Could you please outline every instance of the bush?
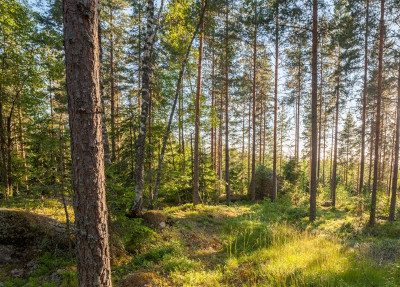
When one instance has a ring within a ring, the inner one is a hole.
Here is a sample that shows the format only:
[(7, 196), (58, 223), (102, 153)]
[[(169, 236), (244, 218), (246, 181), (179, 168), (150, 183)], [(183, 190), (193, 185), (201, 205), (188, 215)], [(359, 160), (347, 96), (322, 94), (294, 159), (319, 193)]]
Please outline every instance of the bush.
[(268, 168), (263, 165), (259, 165), (261, 166), (258, 166), (255, 172), (255, 177), (254, 181), (255, 187), (256, 200), (261, 200), (270, 194), (271, 194), (273, 184), (272, 179), (272, 173), (271, 169)]
[(295, 159), (291, 159), (287, 162), (286, 162), (283, 168), (283, 173), (284, 179), (292, 184), (294, 184), (297, 182), (301, 175), (299, 166)]

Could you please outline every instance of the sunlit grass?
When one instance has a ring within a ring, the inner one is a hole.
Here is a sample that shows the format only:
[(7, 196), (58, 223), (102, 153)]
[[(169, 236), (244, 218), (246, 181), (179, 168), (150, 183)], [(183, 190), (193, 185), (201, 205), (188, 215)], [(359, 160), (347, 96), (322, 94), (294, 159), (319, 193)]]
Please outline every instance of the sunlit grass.
[[(5, 208), (15, 210), (26, 211), (50, 217), (61, 222), (66, 223), (66, 218), (64, 208), (62, 203), (60, 200), (52, 198), (46, 198), (42, 199), (36, 198), (19, 198), (17, 197), (12, 200), (5, 201), (1, 204), (1, 208)], [(74, 213), (72, 205), (67, 205), (68, 212), (71, 223), (74, 221)]]
[[(385, 220), (387, 197), (383, 194), (379, 196), (377, 225), (373, 228), (368, 227), (368, 193), (362, 199), (364, 204), (362, 212), (358, 209), (360, 199), (339, 187), (336, 208), (323, 204), (328, 201), (327, 190), (320, 190), (318, 198), (318, 214), (316, 222), (311, 224), (308, 220), (308, 194), (303, 192), (289, 193), (272, 203), (268, 200), (256, 204), (238, 203), (230, 205), (196, 205), (188, 204), (166, 208), (161, 211), (173, 222), (163, 230), (154, 230), (144, 224), (143, 220), (131, 220), (118, 213), (112, 215), (112, 226), (118, 232), (111, 237), (112, 242), (118, 236), (129, 255), (123, 260), (114, 260), (113, 277), (116, 287), (127, 275), (139, 272), (150, 272), (157, 275), (163, 286), (212, 287), (242, 286), (295, 287), (307, 286), (320, 287), (361, 287), (368, 286), (391, 287), (400, 286), (400, 226), (399, 222), (389, 223)], [(48, 216), (64, 222), (65, 218), (63, 207), (59, 201), (53, 199), (41, 201), (25, 199), (11, 202), (7, 208), (26, 210)]]

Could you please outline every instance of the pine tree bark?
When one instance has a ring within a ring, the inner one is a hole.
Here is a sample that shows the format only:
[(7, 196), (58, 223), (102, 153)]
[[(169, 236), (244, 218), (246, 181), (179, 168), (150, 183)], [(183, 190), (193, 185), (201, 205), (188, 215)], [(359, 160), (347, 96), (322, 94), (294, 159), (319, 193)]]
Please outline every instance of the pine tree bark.
[(374, 157), (373, 178), (373, 184), (371, 196), (371, 202), (369, 223), (371, 226), (375, 225), (376, 217), (376, 203), (377, 199), (378, 179), (379, 157), (380, 136), (381, 118), (382, 87), (383, 77), (383, 57), (384, 35), (384, 22), (385, 0), (380, 0), (380, 13), (379, 36), (378, 63), (378, 81), (376, 99), (376, 109), (375, 132)]
[(310, 213), (309, 218), (312, 223), (316, 218), (316, 206), (317, 184), (317, 162), (318, 150), (317, 152), (318, 144), (318, 129), (317, 125), (318, 117), (317, 113), (318, 97), (318, 86), (317, 69), (318, 37), (318, 0), (313, 0), (313, 13), (312, 36), (312, 85), (311, 122), (311, 128), (312, 132), (311, 139), (311, 165), (310, 188)]
[(98, 20), (98, 0), (83, 1), (73, 0), (65, 0), (63, 4), (66, 75), (68, 102), (69, 120), (71, 136), (71, 144), (73, 187), (75, 192), (75, 213), (78, 285), (82, 287), (103, 286), (112, 286), (111, 278), (110, 255), (108, 240), (108, 216), (105, 193), (104, 155), (102, 139), (102, 129), (99, 69)]

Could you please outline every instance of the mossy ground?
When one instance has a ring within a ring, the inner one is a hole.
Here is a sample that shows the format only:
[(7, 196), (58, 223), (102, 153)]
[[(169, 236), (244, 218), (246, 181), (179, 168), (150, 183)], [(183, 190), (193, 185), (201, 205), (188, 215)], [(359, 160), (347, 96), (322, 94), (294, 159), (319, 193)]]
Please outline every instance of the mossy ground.
[[(230, 205), (199, 205), (194, 207), (190, 204), (165, 208), (161, 211), (173, 222), (161, 231), (146, 226), (141, 219), (131, 220), (124, 217), (122, 213), (112, 215), (114, 234), (111, 241), (116, 241), (128, 251), (114, 257), (113, 278), (116, 286), (140, 286), (140, 280), (151, 286), (319, 286), (400, 286), (400, 223), (386, 223), (387, 199), (384, 194), (380, 194), (378, 221), (376, 226), (372, 228), (367, 226), (368, 216), (368, 206), (362, 206), (358, 197), (349, 195), (344, 190), (339, 189), (336, 208), (328, 207), (321, 207), (326, 200), (325, 192), (321, 191), (319, 198), (318, 220), (311, 225), (308, 221), (308, 195), (300, 192), (286, 194), (273, 203), (268, 200), (255, 204), (237, 203)], [(22, 279), (12, 279), (2, 271), (0, 277), (5, 286), (57, 286), (48, 275), (61, 269), (63, 286), (76, 286), (74, 263), (69, 256), (63, 255), (54, 261), (54, 255), (46, 254), (38, 260), (39, 269), (28, 278)], [(24, 203), (33, 212), (39, 212), (63, 221), (63, 207), (53, 200), (46, 200), (37, 206), (30, 203)], [(12, 208), (25, 208), (22, 200), (7, 204)], [(367, 194), (364, 202), (368, 202)]]

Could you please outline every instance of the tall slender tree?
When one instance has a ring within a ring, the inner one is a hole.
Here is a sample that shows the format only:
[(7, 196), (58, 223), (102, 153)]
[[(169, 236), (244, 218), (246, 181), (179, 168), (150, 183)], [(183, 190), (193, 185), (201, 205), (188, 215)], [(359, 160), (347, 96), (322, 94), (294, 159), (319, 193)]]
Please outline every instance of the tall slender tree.
[(371, 226), (375, 225), (376, 217), (376, 206), (379, 175), (378, 176), (379, 162), (379, 154), (381, 131), (381, 113), (382, 93), (383, 71), (383, 55), (385, 20), (384, 16), (385, 10), (385, 0), (380, 0), (380, 11), (379, 34), (378, 63), (377, 87), (376, 100), (376, 107), (375, 130), (374, 156), (373, 179), (373, 185), (371, 195), (371, 202), (369, 223)]
[(156, 22), (154, 10), (154, 0), (148, 0), (146, 9), (147, 17), (146, 33), (143, 54), (142, 69), (141, 78), (142, 76), (141, 91), (141, 111), (139, 121), (139, 133), (135, 145), (135, 198), (127, 215), (130, 217), (136, 217), (142, 212), (143, 199), (144, 177), (143, 178), (144, 168), (145, 146), (146, 140), (147, 126), (149, 114), (151, 91), (151, 85), (153, 72), (154, 50), (154, 46), (156, 35)]
[(226, 200), (229, 205), (231, 200), (230, 179), (230, 165), (229, 142), (229, 0), (226, 0), (225, 23), (225, 49), (224, 78), (225, 108), (225, 186)]
[(311, 128), (312, 132), (311, 139), (311, 165), (310, 188), (310, 212), (309, 217), (310, 221), (314, 221), (316, 218), (316, 205), (317, 183), (317, 173), (318, 141), (318, 129), (317, 125), (318, 117), (317, 113), (318, 97), (318, 78), (317, 73), (318, 67), (318, 61), (317, 57), (318, 53), (318, 0), (313, 0), (312, 44), (312, 82), (311, 119)]
[[(197, 70), (197, 83), (195, 101), (195, 128), (194, 145), (193, 182), (193, 204), (197, 204), (200, 203), (199, 186), (199, 158), (200, 126), (200, 107), (202, 87), (202, 70), (203, 48), (204, 25), (204, 21), (201, 21), (201, 25), (199, 35), (199, 40)], [(203, 0), (201, 3), (201, 11), (204, 5)]]
[(275, 70), (274, 79), (275, 77), (274, 84), (274, 108), (273, 131), (273, 166), (272, 183), (271, 200), (274, 201), (277, 196), (277, 132), (278, 110), (278, 85), (279, 75), (278, 73), (279, 69), (278, 65), (279, 65), (279, 10), (279, 1), (276, 1), (275, 6), (276, 4), (275, 19)]
[(366, 123), (367, 97), (368, 88), (367, 90), (368, 71), (368, 51), (369, 51), (368, 47), (369, 25), (369, 0), (365, 0), (365, 23), (364, 46), (364, 64), (363, 87), (362, 107), (361, 140), (361, 147), (360, 162), (360, 166), (358, 190), (359, 195), (361, 195), (363, 189), (364, 183), (365, 158), (365, 145)]
[(397, 189), (398, 181), (399, 155), (400, 137), (400, 62), (399, 60), (398, 67), (398, 79), (397, 94), (398, 92), (397, 101), (397, 118), (396, 125), (395, 142), (394, 151), (393, 174), (392, 181), (391, 196), (389, 215), (389, 221), (394, 221), (395, 219), (396, 203)]
[[(250, 195), (252, 200), (256, 200), (255, 187), (255, 181), (254, 183), (255, 178), (256, 158), (256, 90), (257, 65), (256, 67), (257, 59), (257, 37), (258, 33), (257, 6), (255, 6), (254, 17), (254, 24), (253, 47), (252, 62), (253, 66), (252, 83), (252, 102), (251, 123), (252, 141), (251, 164), (251, 172), (250, 191)], [(249, 136), (250, 134), (250, 128), (249, 130)]]

